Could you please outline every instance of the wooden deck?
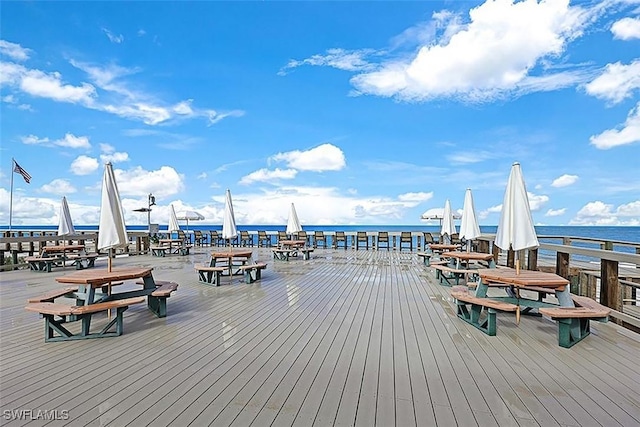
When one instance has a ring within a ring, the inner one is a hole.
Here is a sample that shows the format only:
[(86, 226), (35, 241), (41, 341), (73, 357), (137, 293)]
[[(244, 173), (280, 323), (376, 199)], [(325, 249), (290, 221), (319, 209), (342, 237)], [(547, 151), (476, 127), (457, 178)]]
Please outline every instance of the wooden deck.
[[(462, 426), (640, 426), (640, 336), (616, 325), (592, 322), (592, 335), (570, 349), (558, 347), (555, 323), (543, 318), (524, 316), (517, 327), (513, 313), (498, 314), (498, 336), (490, 337), (456, 317), (448, 289), (437, 284), (432, 271), (420, 263), (415, 253), (316, 249), (310, 260), (272, 261), (270, 249), (252, 248), (256, 258), (269, 262), (261, 281), (246, 285), (239, 277), (223, 278), (220, 288), (199, 283), (193, 265), (207, 261), (209, 249), (200, 248), (190, 256), (158, 258), (146, 255), (115, 259), (114, 266), (153, 266), (155, 279), (179, 282), (179, 289), (168, 301), (168, 317), (158, 319), (143, 305), (130, 307), (124, 315), (124, 336), (71, 342), (44, 343), (43, 320), (24, 310), (26, 299), (60, 287), (54, 277), (74, 270), (39, 273), (26, 270), (0, 273), (1, 411), (24, 410), (68, 411), (68, 419), (53, 422), (0, 419), (2, 425), (143, 426), (264, 425)], [(97, 268), (106, 267), (106, 260), (97, 260)]]

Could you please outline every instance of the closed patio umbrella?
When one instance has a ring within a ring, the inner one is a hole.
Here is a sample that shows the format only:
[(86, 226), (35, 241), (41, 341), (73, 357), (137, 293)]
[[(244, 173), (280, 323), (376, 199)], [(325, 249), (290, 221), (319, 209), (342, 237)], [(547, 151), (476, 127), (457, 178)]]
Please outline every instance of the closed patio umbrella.
[(225, 197), (225, 204), (223, 218), (222, 234), (222, 238), (229, 241), (229, 246), (231, 246), (231, 239), (237, 238), (238, 234), (236, 225), (231, 194), (229, 189), (227, 189)]
[(291, 203), (291, 205), (287, 224), (286, 231), (287, 234), (294, 234), (298, 233), (303, 230), (297, 214), (294, 203)]
[[(522, 173), (520, 164), (516, 162), (512, 166), (510, 174), (505, 192), (501, 214), (496, 233), (495, 243), (500, 249), (505, 250), (511, 249), (516, 252), (524, 249), (537, 248), (539, 245), (533, 221), (528, 198), (524, 179)], [(516, 269), (519, 273), (519, 261), (516, 255)]]
[[(118, 188), (111, 163), (106, 163), (103, 178), (101, 204), (97, 248), (98, 250), (109, 249), (108, 264), (108, 271), (112, 272), (112, 257), (111, 251), (120, 247), (124, 247), (128, 245), (128, 239), (122, 206)], [(111, 283), (108, 283), (108, 294), (111, 294)], [(109, 319), (111, 314), (109, 310)]]
[(450, 202), (448, 198), (445, 203), (442, 224), (441, 232), (440, 234), (444, 237), (446, 241), (451, 242), (451, 236), (456, 232), (453, 215), (451, 210)]
[(59, 222), (58, 231), (58, 236), (63, 236), (75, 234), (75, 229), (71, 217), (66, 197), (63, 197), (61, 203)]
[(179, 227), (178, 220), (173, 206), (171, 203), (170, 208), (170, 214), (168, 226), (168, 232), (171, 237), (171, 233), (176, 232), (180, 230), (180, 225)]
[[(106, 163), (104, 173), (102, 187), (102, 193), (97, 249), (100, 250), (107, 249), (111, 250), (128, 245), (128, 239), (121, 201), (113, 170), (111, 163)], [(108, 260), (108, 270), (111, 271), (112, 265), (111, 255)]]
[[(501, 214), (494, 243), (502, 250), (507, 250), (511, 248), (516, 254), (515, 260), (516, 268), (516, 274), (520, 274), (520, 263), (518, 251), (538, 247), (539, 245), (532, 217), (524, 179), (522, 173), (520, 164), (516, 162), (512, 166), (505, 192)], [(518, 308), (516, 312), (516, 322), (519, 323), (520, 317), (520, 308), (518, 303)], [(519, 291), (517, 288), (515, 292), (519, 301)]]
[[(65, 236), (75, 234), (75, 229), (71, 217), (66, 197), (63, 197), (61, 203), (60, 213), (59, 217), (58, 236)], [(63, 247), (66, 244), (66, 240), (63, 240)], [(63, 248), (63, 251), (63, 259), (65, 256), (65, 252)], [(83, 263), (87, 261), (85, 261), (78, 261)]]
[(460, 238), (467, 240), (467, 251), (470, 251), (471, 247), (471, 241), (475, 239), (481, 235), (480, 229), (477, 220), (471, 189), (466, 189), (460, 228)]

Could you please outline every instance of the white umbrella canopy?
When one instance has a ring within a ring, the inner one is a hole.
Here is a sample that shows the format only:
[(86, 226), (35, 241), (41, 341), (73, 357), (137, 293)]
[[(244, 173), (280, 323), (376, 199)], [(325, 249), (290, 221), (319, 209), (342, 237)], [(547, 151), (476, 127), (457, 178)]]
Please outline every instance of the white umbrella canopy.
[[(516, 252), (524, 249), (535, 248), (539, 245), (532, 217), (524, 179), (522, 173), (520, 164), (516, 162), (512, 166), (504, 197), (501, 215), (498, 225), (495, 240), (495, 244), (504, 251), (510, 248)], [(516, 270), (520, 268), (516, 258)]]
[(302, 231), (302, 227), (297, 214), (294, 203), (291, 203), (291, 205), (287, 224), (286, 231), (287, 234), (294, 234)]
[(174, 208), (174, 207), (171, 203), (170, 208), (170, 214), (168, 226), (168, 231), (169, 233), (176, 232), (180, 230), (180, 225), (179, 227), (178, 221)]
[(229, 189), (227, 189), (225, 199), (225, 205), (223, 217), (222, 238), (229, 241), (237, 237), (238, 233), (235, 221), (235, 218), (232, 201), (231, 194)]
[(179, 220), (186, 220), (186, 227), (188, 231), (188, 229), (190, 220), (192, 221), (203, 220), (206, 218), (205, 217), (199, 213), (195, 211), (188, 210), (184, 212), (180, 214), (181, 215), (176, 218)]
[[(431, 208), (422, 214), (420, 219), (427, 221), (431, 221), (438, 220), (441, 225), (444, 218), (444, 208)], [(454, 219), (460, 219), (461, 217), (457, 212), (453, 211), (452, 214)]]
[(470, 250), (471, 245), (470, 242), (481, 235), (480, 229), (477, 220), (473, 198), (471, 189), (466, 189), (460, 228), (460, 238), (468, 241), (467, 249)]
[(440, 234), (445, 237), (450, 241), (452, 234), (456, 233), (453, 214), (452, 213), (449, 199), (447, 199), (445, 203), (442, 224), (441, 232)]
[(106, 163), (105, 167), (102, 186), (102, 193), (98, 240), (97, 247), (98, 250), (107, 249), (112, 249), (128, 245), (128, 240), (121, 201), (117, 185), (111, 163)]
[(63, 236), (68, 235), (75, 234), (75, 229), (71, 217), (66, 197), (63, 197), (61, 203), (59, 223), (58, 230), (58, 235)]

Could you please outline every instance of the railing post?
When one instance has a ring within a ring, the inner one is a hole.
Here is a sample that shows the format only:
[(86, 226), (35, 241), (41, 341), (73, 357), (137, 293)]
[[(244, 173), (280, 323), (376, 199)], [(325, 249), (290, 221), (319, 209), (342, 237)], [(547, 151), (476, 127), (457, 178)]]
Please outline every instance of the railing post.
[(532, 271), (536, 271), (537, 269), (538, 252), (538, 248), (528, 250), (527, 268)]
[(568, 253), (557, 252), (556, 257), (556, 274), (569, 280), (569, 260), (570, 258)]
[(620, 295), (620, 287), (618, 275), (618, 261), (604, 260), (601, 260), (601, 278), (600, 303), (608, 307), (618, 311), (622, 311)]

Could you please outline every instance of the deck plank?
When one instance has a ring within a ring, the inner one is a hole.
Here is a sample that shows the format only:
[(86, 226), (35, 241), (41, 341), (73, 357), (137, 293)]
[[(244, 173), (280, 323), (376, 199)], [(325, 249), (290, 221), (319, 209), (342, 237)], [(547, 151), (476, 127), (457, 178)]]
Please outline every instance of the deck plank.
[[(1, 353), (0, 392), (4, 409), (37, 408), (68, 410), (71, 419), (54, 421), (46, 425), (234, 425), (396, 425), (640, 425), (640, 371), (640, 336), (611, 322), (604, 324), (592, 322), (592, 335), (569, 350), (557, 346), (557, 325), (546, 318), (525, 316), (517, 326), (512, 313), (498, 313), (498, 335), (492, 338), (457, 318), (449, 288), (436, 283), (432, 269), (421, 264), (413, 252), (317, 249), (311, 259), (268, 264), (261, 281), (246, 285), (238, 277), (224, 278), (220, 288), (199, 283), (192, 265), (207, 262), (207, 248), (196, 248), (194, 253), (179, 259), (142, 256), (117, 258), (118, 267), (153, 266), (155, 279), (179, 282), (180, 288), (168, 301), (168, 317), (159, 320), (142, 305), (132, 307), (124, 314), (125, 334), (119, 337), (72, 342), (44, 343), (42, 319), (23, 309), (27, 299), (60, 287), (54, 278), (74, 271), (58, 269), (47, 275), (26, 270), (5, 272), (0, 277), (0, 331)], [(270, 250), (254, 248), (255, 259), (271, 259)]]

